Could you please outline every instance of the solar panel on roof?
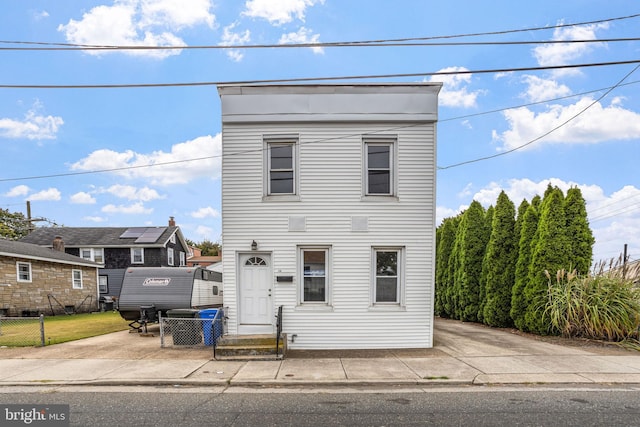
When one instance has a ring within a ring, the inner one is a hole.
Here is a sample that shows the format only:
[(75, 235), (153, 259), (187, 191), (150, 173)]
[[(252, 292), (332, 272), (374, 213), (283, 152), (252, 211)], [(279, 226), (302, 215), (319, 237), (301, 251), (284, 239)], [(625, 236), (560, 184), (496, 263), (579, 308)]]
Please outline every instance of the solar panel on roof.
[(135, 243), (153, 243), (157, 241), (159, 237), (163, 234), (167, 227), (154, 227), (152, 228), (147, 228), (135, 241)]
[(149, 227), (131, 227), (133, 228), (128, 228), (124, 233), (120, 235), (120, 238), (137, 238), (141, 236), (148, 228)]

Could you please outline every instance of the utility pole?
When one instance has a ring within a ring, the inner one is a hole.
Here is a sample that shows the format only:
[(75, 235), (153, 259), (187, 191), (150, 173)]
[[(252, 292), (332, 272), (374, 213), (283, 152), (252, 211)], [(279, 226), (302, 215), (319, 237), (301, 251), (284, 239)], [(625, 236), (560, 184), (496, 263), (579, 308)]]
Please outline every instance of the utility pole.
[(26, 204), (27, 216), (27, 220), (28, 226), (27, 224), (28, 232), (30, 233), (34, 231), (35, 227), (34, 222), (47, 221), (47, 219), (45, 218), (32, 218), (31, 215), (31, 206), (30, 201), (27, 201)]

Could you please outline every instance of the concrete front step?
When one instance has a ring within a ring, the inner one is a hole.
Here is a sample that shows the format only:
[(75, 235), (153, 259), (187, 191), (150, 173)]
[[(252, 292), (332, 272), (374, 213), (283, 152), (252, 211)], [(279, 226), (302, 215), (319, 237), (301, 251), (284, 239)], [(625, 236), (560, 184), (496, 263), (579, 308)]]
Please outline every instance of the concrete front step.
[(278, 360), (284, 357), (286, 350), (286, 336), (281, 336), (278, 352), (276, 357), (276, 336), (272, 334), (265, 335), (261, 334), (257, 335), (225, 336), (220, 338), (216, 347), (216, 358), (222, 360)]

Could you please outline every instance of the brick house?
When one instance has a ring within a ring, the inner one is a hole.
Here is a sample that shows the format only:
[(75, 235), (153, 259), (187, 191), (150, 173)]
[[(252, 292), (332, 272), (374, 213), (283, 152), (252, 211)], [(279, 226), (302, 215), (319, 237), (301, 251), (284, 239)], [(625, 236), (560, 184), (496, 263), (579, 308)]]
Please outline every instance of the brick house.
[(57, 314), (67, 312), (88, 312), (98, 309), (98, 270), (101, 264), (56, 250), (22, 242), (0, 239), (0, 315), (9, 316), (25, 316), (43, 314)]

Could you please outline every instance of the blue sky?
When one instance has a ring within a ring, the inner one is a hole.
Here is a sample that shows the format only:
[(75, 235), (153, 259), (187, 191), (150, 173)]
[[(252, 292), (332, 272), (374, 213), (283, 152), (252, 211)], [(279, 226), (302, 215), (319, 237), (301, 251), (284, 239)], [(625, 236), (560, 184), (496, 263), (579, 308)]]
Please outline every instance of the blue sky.
[[(121, 46), (211, 46), (274, 45), (263, 49), (176, 49), (168, 50), (71, 51), (0, 50), (0, 207), (26, 213), (26, 201), (31, 200), (32, 215), (65, 226), (125, 226), (164, 225), (172, 215), (189, 240), (220, 240), (220, 102), (215, 86), (107, 88), (34, 88), (14, 86), (223, 82), (322, 77), (417, 74), (411, 77), (351, 80), (361, 82), (398, 82), (443, 81), (439, 102), (437, 219), (456, 214), (475, 198), (486, 207), (495, 202), (500, 191), (505, 190), (516, 205), (543, 192), (549, 181), (565, 190), (579, 185), (587, 202), (590, 223), (597, 240), (593, 256), (598, 260), (618, 256), (627, 242), (632, 260), (640, 257), (640, 70), (633, 72), (637, 64), (521, 71), (512, 69), (629, 61), (640, 58), (639, 41), (566, 42), (573, 40), (600, 40), (638, 37), (640, 18), (633, 2), (619, 0), (541, 1), (534, 2), (492, 1), (428, 2), (424, 1), (330, 0), (111, 0), (72, 2), (39, 1), (3, 2), (0, 6), (0, 48), (39, 46), (6, 42), (34, 42)], [(277, 47), (285, 44), (342, 42), (492, 33), (498, 34), (431, 40), (435, 42), (494, 42), (481, 45), (350, 47)], [(458, 166), (448, 166), (499, 154), (504, 155)], [(131, 167), (178, 161), (171, 165), (142, 168)], [(429, 75), (446, 71), (468, 71), (464, 74)], [(121, 167), (117, 172), (83, 173)], [(556, 27), (600, 20), (588, 25)]]

